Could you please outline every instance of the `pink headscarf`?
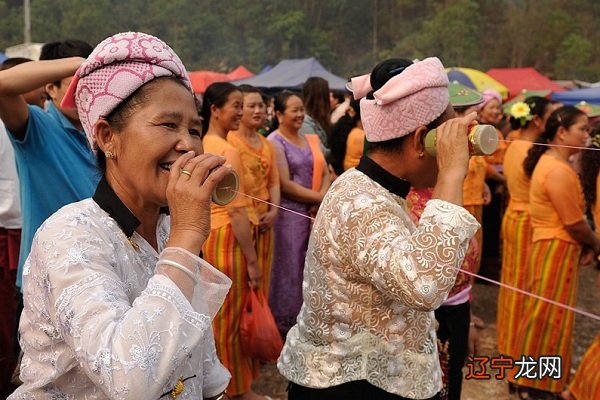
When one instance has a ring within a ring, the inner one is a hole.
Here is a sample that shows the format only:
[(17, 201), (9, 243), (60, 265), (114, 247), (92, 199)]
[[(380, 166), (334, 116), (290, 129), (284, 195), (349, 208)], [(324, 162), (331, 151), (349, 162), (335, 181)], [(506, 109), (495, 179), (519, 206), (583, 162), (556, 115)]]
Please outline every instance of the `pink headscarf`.
[(479, 110), (483, 109), (488, 102), (494, 99), (498, 100), (499, 105), (502, 105), (502, 98), (499, 92), (495, 90), (491, 89), (487, 89), (482, 92), (483, 101), (479, 106)]
[(156, 37), (144, 33), (134, 32), (127, 32), (113, 35), (100, 43), (76, 72), (74, 77), (61, 104), (64, 107), (77, 108), (79, 117), (91, 147), (95, 152), (95, 145), (96, 137), (94, 127), (99, 119), (108, 115), (122, 102), (143, 85), (158, 77), (172, 76), (180, 79), (187, 88), (193, 93), (191, 84), (185, 68), (180, 59), (168, 45)]
[(366, 137), (369, 142), (379, 142), (401, 137), (407, 135), (420, 126), (429, 124), (439, 117), (449, 105), (448, 78), (443, 66), (438, 58), (432, 57), (411, 65), (399, 74), (389, 79), (383, 87), (373, 93), (374, 99), (370, 100), (364, 97), (373, 90), (370, 83), (370, 74), (352, 78), (352, 86), (354, 98), (360, 99), (361, 117)]

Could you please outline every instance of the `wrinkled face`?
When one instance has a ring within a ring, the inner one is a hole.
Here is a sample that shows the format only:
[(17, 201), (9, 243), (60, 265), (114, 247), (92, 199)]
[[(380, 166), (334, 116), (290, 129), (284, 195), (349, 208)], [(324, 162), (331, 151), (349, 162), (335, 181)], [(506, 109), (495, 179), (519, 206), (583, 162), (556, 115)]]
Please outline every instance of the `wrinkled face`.
[(117, 157), (113, 160), (107, 160), (107, 175), (112, 175), (120, 188), (126, 191), (128, 196), (138, 203), (150, 204), (162, 207), (167, 205), (166, 190), (171, 164), (183, 153), (193, 150), (197, 155), (203, 152), (201, 138), (202, 124), (192, 94), (182, 85), (169, 79), (161, 80), (153, 82), (146, 93), (146, 99), (131, 115), (122, 130), (114, 134), (106, 150), (111, 150)]
[(243, 96), (241, 91), (237, 90), (230, 93), (224, 105), (220, 108), (216, 107), (212, 110), (212, 114), (214, 117), (214, 121), (220, 125), (225, 131), (238, 130), (243, 113)]
[(263, 101), (262, 96), (258, 93), (246, 93), (243, 97), (243, 114), (241, 118), (241, 124), (244, 126), (254, 130), (258, 129), (264, 126), (266, 115), (266, 106)]
[(480, 121), (483, 123), (492, 124), (496, 124), (501, 121), (502, 116), (502, 112), (500, 104), (496, 99), (492, 99), (484, 106), (480, 112)]
[(293, 95), (288, 98), (286, 103), (284, 112), (282, 113), (278, 111), (277, 114), (278, 119), (281, 126), (293, 131), (298, 131), (301, 127), (304, 120), (305, 112), (304, 106), (302, 100), (297, 95)]
[(567, 129), (561, 128), (565, 133), (562, 138), (562, 144), (567, 146), (582, 147), (587, 147), (590, 137), (590, 133), (591, 129), (589, 123), (588, 117), (585, 115), (581, 115), (574, 121), (576, 122)]

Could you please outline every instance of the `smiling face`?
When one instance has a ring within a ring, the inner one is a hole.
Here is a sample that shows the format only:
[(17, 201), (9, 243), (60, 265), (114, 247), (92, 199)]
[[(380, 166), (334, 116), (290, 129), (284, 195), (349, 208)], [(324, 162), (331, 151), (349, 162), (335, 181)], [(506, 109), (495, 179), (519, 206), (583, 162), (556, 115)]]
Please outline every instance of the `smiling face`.
[[(143, 86), (143, 96), (132, 112), (127, 116), (125, 124), (119, 129), (107, 128), (106, 121), (100, 121), (98, 126), (98, 143), (102, 151), (111, 151), (116, 158), (107, 160), (106, 173), (112, 188), (125, 204), (134, 211), (140, 208), (153, 207), (162, 207), (167, 205), (166, 190), (171, 164), (183, 153), (193, 150), (197, 155), (203, 152), (201, 138), (202, 122), (199, 116), (193, 96), (184, 86), (172, 79), (160, 78)], [(110, 132), (102, 134), (106, 129)]]
[(241, 125), (251, 129), (256, 130), (264, 126), (266, 115), (266, 106), (260, 94), (251, 92), (252, 93), (245, 93), (243, 97), (243, 114), (241, 118)]
[(284, 112), (277, 112), (277, 117), (279, 121), (280, 126), (295, 132), (299, 130), (302, 126), (304, 119), (305, 111), (303, 103), (301, 99), (295, 95), (291, 95), (287, 100), (285, 104), (285, 108)]
[(218, 124), (225, 132), (231, 131), (239, 129), (240, 121), (243, 114), (243, 96), (240, 90), (235, 90), (228, 95), (227, 100), (222, 107), (212, 106), (211, 113), (211, 124), (214, 123)]
[(480, 112), (480, 121), (483, 123), (492, 124), (496, 124), (501, 121), (502, 116), (502, 112), (500, 104), (496, 99), (492, 99), (487, 102)]

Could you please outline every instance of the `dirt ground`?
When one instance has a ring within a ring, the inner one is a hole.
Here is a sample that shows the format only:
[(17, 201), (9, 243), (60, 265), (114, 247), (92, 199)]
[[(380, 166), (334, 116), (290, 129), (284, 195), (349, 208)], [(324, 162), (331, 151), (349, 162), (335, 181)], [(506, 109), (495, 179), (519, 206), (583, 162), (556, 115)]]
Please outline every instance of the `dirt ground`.
[[(498, 354), (496, 350), (496, 306), (498, 291), (498, 286), (477, 283), (474, 288), (473, 312), (485, 321), (486, 327), (480, 331), (481, 343), (482, 350), (479, 355), (486, 356), (493, 356)], [(510, 400), (506, 381), (490, 380), (465, 380), (463, 385), (462, 400)], [(581, 268), (578, 293), (578, 307), (594, 314), (600, 315), (600, 291), (595, 285), (596, 277), (598, 273), (592, 266)], [(574, 334), (574, 344), (573, 371), (578, 366), (585, 351), (600, 330), (600, 321), (577, 315), (576, 314)], [(274, 398), (282, 400), (287, 398), (286, 388), (288, 383), (278, 372), (274, 365), (264, 365), (261, 370), (261, 376), (254, 386), (256, 392), (269, 395)]]

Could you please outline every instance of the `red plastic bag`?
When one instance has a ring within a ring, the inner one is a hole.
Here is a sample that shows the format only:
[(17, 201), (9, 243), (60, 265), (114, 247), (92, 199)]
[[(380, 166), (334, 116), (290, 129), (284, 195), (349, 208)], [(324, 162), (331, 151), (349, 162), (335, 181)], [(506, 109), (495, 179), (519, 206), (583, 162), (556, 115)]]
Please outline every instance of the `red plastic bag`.
[(262, 292), (251, 289), (246, 298), (240, 324), (240, 330), (242, 349), (247, 356), (266, 362), (276, 362), (283, 347), (283, 342), (272, 314), (267, 302), (264, 298)]

